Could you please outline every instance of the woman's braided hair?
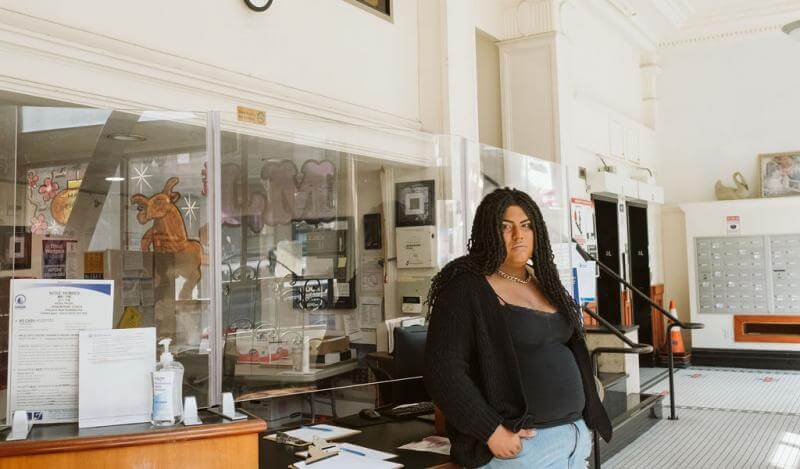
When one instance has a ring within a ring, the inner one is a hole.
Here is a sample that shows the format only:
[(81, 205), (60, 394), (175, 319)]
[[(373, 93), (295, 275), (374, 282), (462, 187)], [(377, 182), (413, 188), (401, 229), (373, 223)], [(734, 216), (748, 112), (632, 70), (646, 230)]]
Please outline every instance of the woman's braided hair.
[(433, 278), (427, 300), (429, 318), (439, 296), (453, 278), (460, 273), (469, 272), (481, 276), (491, 275), (501, 266), (507, 255), (502, 233), (502, 220), (506, 209), (510, 206), (519, 206), (531, 220), (534, 231), (534, 249), (531, 260), (534, 275), (542, 291), (547, 298), (557, 309), (559, 313), (564, 315), (578, 334), (583, 334), (580, 308), (561, 283), (554, 259), (545, 223), (539, 208), (529, 195), (522, 191), (508, 188), (500, 188), (485, 196), (477, 208), (470, 238), (467, 244), (467, 254), (450, 262)]

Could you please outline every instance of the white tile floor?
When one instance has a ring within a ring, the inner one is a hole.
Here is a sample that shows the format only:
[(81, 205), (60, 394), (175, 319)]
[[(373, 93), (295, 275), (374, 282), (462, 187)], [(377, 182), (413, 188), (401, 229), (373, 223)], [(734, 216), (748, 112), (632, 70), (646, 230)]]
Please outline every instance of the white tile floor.
[[(668, 396), (664, 399), (664, 419), (602, 466), (606, 469), (649, 469), (668, 468), (672, 469), (695, 468), (711, 469), (746, 468), (800, 469), (800, 372), (695, 367), (676, 371), (675, 382), (678, 421), (667, 420), (669, 403)], [(666, 378), (645, 392), (664, 392), (669, 388)]]

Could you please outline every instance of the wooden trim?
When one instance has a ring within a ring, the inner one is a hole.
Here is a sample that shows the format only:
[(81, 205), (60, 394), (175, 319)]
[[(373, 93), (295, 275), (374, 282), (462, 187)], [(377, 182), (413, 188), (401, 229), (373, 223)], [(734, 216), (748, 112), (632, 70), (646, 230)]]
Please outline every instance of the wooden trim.
[[(599, 325), (599, 322), (584, 312), (582, 313), (584, 322), (584, 326), (595, 326)], [(597, 301), (593, 301), (586, 304), (586, 307), (593, 312), (597, 313)]]
[[(652, 344), (656, 352), (661, 353), (666, 353), (666, 331), (665, 318), (659, 311), (654, 308), (651, 308), (651, 324)], [(650, 297), (653, 302), (663, 307), (664, 303), (664, 283), (650, 286)]]
[(771, 335), (747, 334), (744, 330), (745, 324), (750, 323), (773, 324), (800, 324), (800, 316), (772, 315), (734, 315), (734, 342), (755, 342), (778, 343), (800, 343), (800, 335)]
[(156, 444), (181, 442), (185, 441), (227, 437), (262, 432), (266, 430), (267, 426), (265, 421), (260, 419), (249, 419), (245, 421), (222, 424), (212, 424), (189, 427), (181, 427), (162, 430), (156, 429), (140, 433), (91, 437), (78, 437), (54, 440), (40, 441), (29, 440), (0, 443), (0, 457), (23, 456), (63, 452), (71, 452)]
[(758, 369), (767, 370), (800, 370), (800, 351), (755, 350), (751, 349), (727, 349), (693, 348), (693, 354), (692, 361), (694, 365)]
[(634, 324), (633, 319), (632, 296), (630, 291), (626, 287), (626, 289), (622, 291), (620, 297), (622, 317), (621, 320), (622, 325), (629, 326)]

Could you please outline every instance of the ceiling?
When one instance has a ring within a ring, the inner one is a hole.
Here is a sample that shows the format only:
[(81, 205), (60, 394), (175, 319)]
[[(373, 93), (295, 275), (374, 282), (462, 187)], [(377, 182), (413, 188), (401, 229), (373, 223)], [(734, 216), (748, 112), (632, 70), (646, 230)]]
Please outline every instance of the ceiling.
[(683, 39), (710, 36), (738, 31), (774, 29), (790, 21), (800, 19), (800, 0), (606, 0), (620, 11), (655, 43), (660, 44)]

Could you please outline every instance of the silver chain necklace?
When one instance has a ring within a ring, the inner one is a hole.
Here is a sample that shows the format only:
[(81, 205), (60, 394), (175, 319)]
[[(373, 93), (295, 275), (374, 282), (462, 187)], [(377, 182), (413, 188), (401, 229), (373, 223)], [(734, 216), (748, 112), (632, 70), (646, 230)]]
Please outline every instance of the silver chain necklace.
[(497, 268), (497, 274), (506, 279), (522, 284), (528, 284), (531, 279), (530, 273), (526, 271), (527, 275), (524, 280), (516, 276), (507, 273)]

